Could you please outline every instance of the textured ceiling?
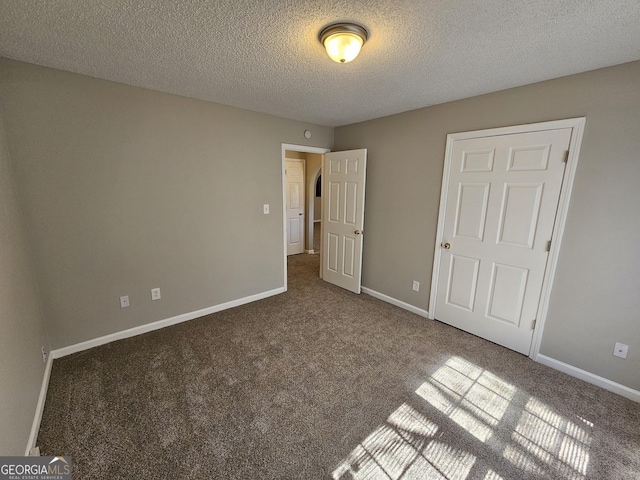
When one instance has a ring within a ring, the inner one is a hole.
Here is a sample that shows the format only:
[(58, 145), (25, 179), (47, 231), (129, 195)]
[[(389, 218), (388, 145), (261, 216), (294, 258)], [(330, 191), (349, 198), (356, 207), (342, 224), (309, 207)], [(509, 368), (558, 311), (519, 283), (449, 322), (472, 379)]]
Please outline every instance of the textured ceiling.
[[(337, 126), (584, 71), (640, 59), (640, 0), (252, 0), (1, 0), (0, 5), (0, 56), (16, 59), (91, 76), (329, 126)], [(329, 59), (316, 37), (326, 24), (347, 19), (366, 25), (371, 34), (359, 57), (351, 63), (340, 66)]]

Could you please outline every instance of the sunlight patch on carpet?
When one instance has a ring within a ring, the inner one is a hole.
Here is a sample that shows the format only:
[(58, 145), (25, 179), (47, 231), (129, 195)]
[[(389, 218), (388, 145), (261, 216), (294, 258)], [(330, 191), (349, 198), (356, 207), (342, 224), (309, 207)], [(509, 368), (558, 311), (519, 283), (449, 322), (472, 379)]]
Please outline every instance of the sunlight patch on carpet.
[[(333, 472), (334, 480), (363, 479), (393, 479), (427, 478), (451, 480), (466, 480), (475, 465), (474, 478), (479, 472), (487, 480), (502, 480), (500, 464), (505, 462), (523, 473), (573, 480), (586, 479), (593, 422), (576, 416), (575, 421), (569, 420), (538, 399), (518, 390), (515, 386), (492, 373), (458, 356), (452, 356), (414, 391), (424, 403), (425, 411), (405, 402), (389, 416), (387, 420), (355, 448)], [(478, 466), (476, 455), (456, 447), (456, 441), (443, 434), (441, 414), (460, 429), (460, 435), (470, 434), (487, 453), (483, 466)], [(424, 413), (433, 407), (438, 413), (429, 417)], [(494, 461), (496, 465), (489, 468), (485, 465)], [(503, 437), (493, 439), (500, 432)]]

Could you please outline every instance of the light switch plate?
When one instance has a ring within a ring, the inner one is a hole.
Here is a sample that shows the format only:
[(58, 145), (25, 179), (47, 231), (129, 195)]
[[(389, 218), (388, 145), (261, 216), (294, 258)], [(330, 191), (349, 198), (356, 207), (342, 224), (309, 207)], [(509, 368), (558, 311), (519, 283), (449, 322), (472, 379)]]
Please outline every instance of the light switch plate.
[(265, 215), (270, 213), (270, 208), (269, 204), (264, 204), (263, 207), (263, 212)]

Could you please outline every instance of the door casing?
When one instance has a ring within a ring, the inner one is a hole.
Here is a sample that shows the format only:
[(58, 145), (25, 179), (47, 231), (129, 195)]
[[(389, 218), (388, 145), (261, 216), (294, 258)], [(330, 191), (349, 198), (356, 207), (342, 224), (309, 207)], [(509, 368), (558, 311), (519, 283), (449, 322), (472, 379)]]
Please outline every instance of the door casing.
[(281, 173), (282, 195), (282, 231), (283, 253), (283, 283), (284, 291), (287, 291), (288, 285), (287, 277), (288, 273), (287, 262), (287, 231), (286, 192), (286, 178), (285, 174), (286, 166), (286, 151), (292, 151), (306, 153), (324, 154), (330, 152), (331, 150), (327, 148), (315, 147), (302, 145), (281, 143)]
[(439, 245), (443, 240), (446, 204), (453, 151), (453, 143), (457, 140), (523, 133), (566, 128), (572, 128), (568, 155), (552, 237), (551, 247), (544, 276), (536, 323), (529, 355), (533, 360), (537, 359), (549, 305), (549, 301), (559, 255), (576, 170), (586, 121), (586, 117), (579, 117), (570, 119), (466, 132), (456, 133), (447, 135), (442, 185), (434, 255), (433, 269), (429, 305), (429, 319), (435, 319), (436, 298), (442, 251)]

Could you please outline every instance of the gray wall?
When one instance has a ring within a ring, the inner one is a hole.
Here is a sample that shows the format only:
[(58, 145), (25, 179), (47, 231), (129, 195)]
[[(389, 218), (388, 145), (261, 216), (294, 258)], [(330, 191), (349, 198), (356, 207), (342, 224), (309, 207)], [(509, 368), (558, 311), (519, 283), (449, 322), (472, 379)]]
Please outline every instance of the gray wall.
[(37, 292), (31, 272), (29, 256), (20, 217), (2, 125), (0, 119), (0, 455), (24, 455), (43, 378), (44, 366), (40, 351), (41, 346), (48, 347), (44, 331)]
[[(305, 129), (313, 130), (313, 146), (332, 147), (333, 129), (129, 86), (4, 59), (0, 61), (0, 102), (28, 239), (32, 248), (36, 276), (41, 292), (53, 349), (283, 286), (281, 143), (308, 144), (303, 135)], [(118, 297), (129, 294), (132, 306), (121, 310)], [(162, 289), (162, 300), (151, 301), (150, 288)], [(262, 215), (262, 204), (271, 204), (271, 215)]]
[[(422, 109), (336, 129), (334, 149), (368, 148), (368, 164), (363, 276), (363, 285), (424, 309), (428, 307), (446, 135), (450, 133), (582, 116), (588, 117), (542, 346), (541, 353), (635, 389), (640, 389), (640, 235), (640, 61), (627, 64)], [(615, 340), (629, 344), (629, 357), (625, 360), (611, 356)], [(420, 293), (410, 291), (413, 279), (421, 282)]]

